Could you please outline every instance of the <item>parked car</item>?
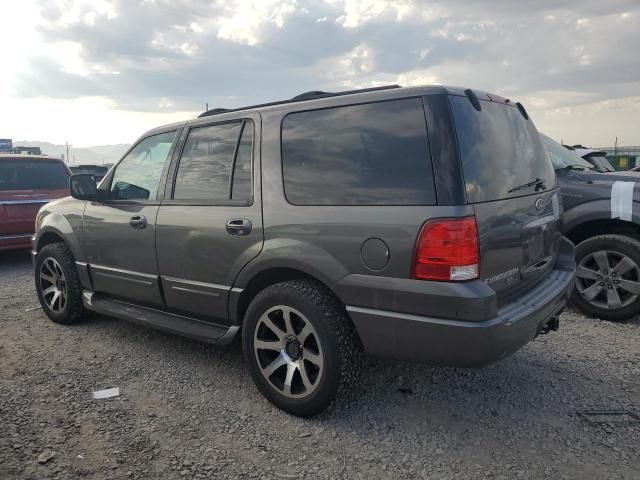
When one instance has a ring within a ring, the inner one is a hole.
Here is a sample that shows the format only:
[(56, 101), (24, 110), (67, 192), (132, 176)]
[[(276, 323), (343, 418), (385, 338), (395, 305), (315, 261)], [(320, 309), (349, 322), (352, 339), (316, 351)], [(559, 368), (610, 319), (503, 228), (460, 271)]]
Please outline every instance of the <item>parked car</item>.
[(53, 200), (69, 195), (69, 180), (70, 172), (64, 163), (59, 159), (42, 155), (30, 155), (0, 154), (0, 250), (26, 249), (31, 247), (31, 238), (33, 234), (36, 215), (41, 206)]
[(640, 313), (640, 212), (638, 205), (640, 190), (636, 188), (637, 172), (600, 172), (588, 162), (546, 136), (541, 135), (550, 158), (555, 168), (564, 201), (564, 234), (576, 244), (576, 287), (572, 296), (573, 304), (588, 315), (609, 320), (625, 320)]
[(259, 390), (277, 407), (297, 415), (314, 415), (327, 407), (338, 393), (348, 392), (360, 365), (361, 352), (447, 365), (478, 366), (502, 359), (542, 333), (555, 329), (572, 287), (575, 267), (573, 245), (561, 236), (562, 208), (555, 173), (526, 109), (494, 95), (455, 88), (433, 87), (400, 88), (396, 86), (337, 93), (310, 92), (286, 101), (229, 110), (207, 111), (200, 118), (155, 129), (142, 136), (98, 186), (91, 175), (73, 175), (71, 183), (73, 199), (60, 200), (40, 210), (33, 246), (38, 297), (46, 314), (55, 322), (67, 324), (82, 320), (90, 310), (218, 344), (226, 344), (241, 334), (245, 360)]
[(572, 151), (592, 165), (596, 171), (603, 172), (615, 172), (616, 170), (606, 157), (607, 152), (594, 149), (580, 145), (568, 146), (564, 145), (565, 148)]
[(108, 172), (108, 167), (101, 165), (85, 165), (79, 165), (69, 166), (73, 174), (93, 174), (97, 182), (101, 181)]

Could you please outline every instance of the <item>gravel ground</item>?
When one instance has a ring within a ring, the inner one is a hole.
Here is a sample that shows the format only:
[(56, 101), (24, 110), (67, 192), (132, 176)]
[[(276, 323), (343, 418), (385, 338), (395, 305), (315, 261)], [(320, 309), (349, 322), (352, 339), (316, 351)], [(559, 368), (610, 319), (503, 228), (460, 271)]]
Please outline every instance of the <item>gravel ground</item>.
[[(240, 346), (218, 348), (102, 316), (70, 328), (51, 323), (37, 306), (27, 254), (0, 254), (0, 479), (148, 478), (159, 479), (205, 478), (436, 479), (491, 478), (500, 479), (555, 478), (640, 479), (640, 423), (590, 424), (576, 412), (597, 409), (640, 411), (640, 321), (616, 324), (564, 313), (559, 332), (541, 337), (501, 363), (479, 370), (440, 368), (368, 359), (354, 401), (313, 419), (297, 419), (274, 409), (257, 391), (243, 365)], [(91, 391), (119, 386), (120, 397), (93, 401)]]

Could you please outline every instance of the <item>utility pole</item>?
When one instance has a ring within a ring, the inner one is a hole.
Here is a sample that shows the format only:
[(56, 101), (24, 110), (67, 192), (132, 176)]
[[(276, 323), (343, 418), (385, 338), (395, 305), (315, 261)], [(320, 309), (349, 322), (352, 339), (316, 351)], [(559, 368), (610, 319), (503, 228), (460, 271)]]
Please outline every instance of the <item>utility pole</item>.
[(208, 111), (209, 110), (208, 103), (209, 102), (206, 102), (205, 107), (205, 111)]
[(66, 155), (65, 160), (67, 164), (70, 164), (69, 150), (71, 146), (68, 142), (68, 141), (65, 142), (66, 146)]

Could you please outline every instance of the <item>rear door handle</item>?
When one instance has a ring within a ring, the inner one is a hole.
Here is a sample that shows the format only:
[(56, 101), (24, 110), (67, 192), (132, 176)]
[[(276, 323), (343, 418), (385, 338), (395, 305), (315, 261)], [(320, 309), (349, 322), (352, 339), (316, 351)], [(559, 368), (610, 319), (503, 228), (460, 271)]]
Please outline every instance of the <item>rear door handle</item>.
[(228, 233), (232, 235), (245, 236), (250, 234), (252, 229), (252, 224), (250, 220), (244, 219), (232, 219), (226, 222), (226, 229)]
[(131, 217), (129, 221), (129, 225), (134, 229), (145, 229), (147, 225), (147, 220), (146, 216), (142, 215), (138, 215)]

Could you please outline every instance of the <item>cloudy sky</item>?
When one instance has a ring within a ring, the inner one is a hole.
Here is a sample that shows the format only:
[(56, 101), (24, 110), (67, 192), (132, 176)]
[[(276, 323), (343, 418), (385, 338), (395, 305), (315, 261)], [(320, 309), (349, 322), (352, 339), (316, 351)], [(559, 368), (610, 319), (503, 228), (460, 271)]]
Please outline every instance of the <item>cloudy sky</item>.
[(3, 3), (0, 55), (4, 64), (0, 78), (0, 137), (61, 143), (67, 140), (77, 146), (130, 142), (150, 127), (192, 117), (203, 110), (206, 102), (214, 106), (229, 107), (290, 97), (311, 89), (334, 90), (390, 84), (452, 84), (485, 89), (525, 103), (539, 129), (564, 142), (609, 146), (618, 135), (620, 144), (640, 144), (640, 0), (392, 0), (10, 0)]

